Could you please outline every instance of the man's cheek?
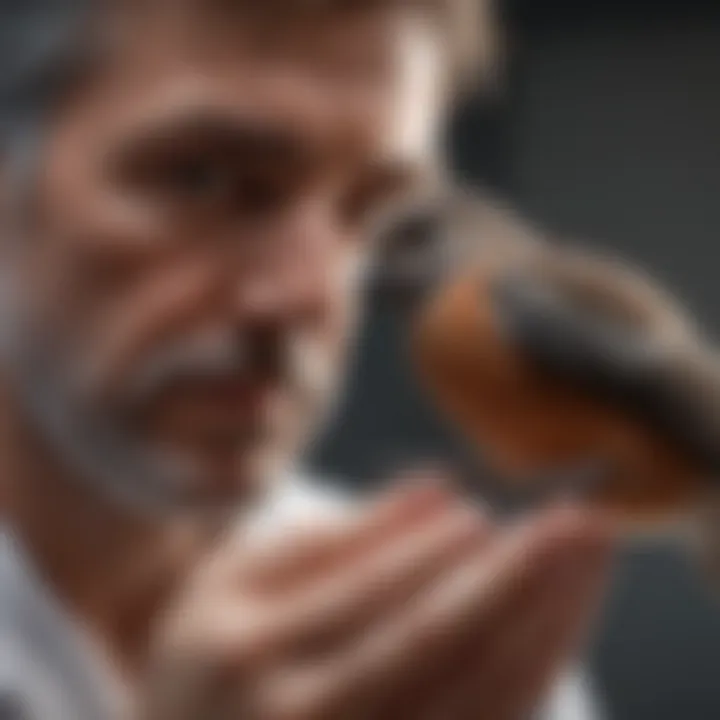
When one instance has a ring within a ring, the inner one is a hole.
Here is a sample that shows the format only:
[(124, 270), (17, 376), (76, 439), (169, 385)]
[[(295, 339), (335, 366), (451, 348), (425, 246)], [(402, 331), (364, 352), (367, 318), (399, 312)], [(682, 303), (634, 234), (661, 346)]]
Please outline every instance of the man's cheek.
[(338, 369), (338, 374), (344, 374), (347, 370), (347, 365), (352, 363), (357, 351), (357, 346), (360, 339), (362, 328), (365, 318), (365, 306), (361, 288), (353, 288), (352, 292), (346, 293), (343, 299), (343, 304), (339, 309), (334, 324), (334, 329), (331, 352), (334, 364)]

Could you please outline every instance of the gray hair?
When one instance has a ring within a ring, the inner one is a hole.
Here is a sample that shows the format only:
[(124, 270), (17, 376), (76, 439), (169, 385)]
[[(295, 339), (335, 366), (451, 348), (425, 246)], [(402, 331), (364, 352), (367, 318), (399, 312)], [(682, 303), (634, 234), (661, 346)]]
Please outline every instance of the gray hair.
[[(105, 0), (0, 0), (0, 153), (32, 144), (58, 99), (78, 80), (78, 76), (95, 66), (93, 53), (98, 27), (90, 24)], [(453, 55), (462, 54), (462, 59), (454, 58), (461, 68), (460, 73), (478, 73), (483, 65), (479, 56), (489, 51), (488, 30), (493, 27), (491, 11), (495, 4), (494, 0), (411, 0), (408, 4), (443, 11), (434, 15), (436, 28)], [(297, 5), (307, 0), (276, 0), (279, 4), (289, 6)], [(332, 8), (347, 0), (331, 0), (326, 7)], [(399, 0), (374, 0), (385, 3)], [(244, 0), (232, 0), (240, 5)]]
[(85, 63), (83, 57), (90, 44), (81, 41), (82, 31), (88, 20), (92, 0), (0, 0), (0, 143), (5, 153), (20, 145), (24, 146), (42, 124), (60, 95), (66, 90)]

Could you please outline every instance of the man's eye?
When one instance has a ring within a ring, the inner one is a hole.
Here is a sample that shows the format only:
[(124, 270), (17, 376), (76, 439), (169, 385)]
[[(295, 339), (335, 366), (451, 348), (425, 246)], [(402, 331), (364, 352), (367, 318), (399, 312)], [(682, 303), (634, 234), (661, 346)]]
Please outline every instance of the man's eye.
[(234, 204), (236, 211), (252, 216), (259, 216), (275, 210), (280, 206), (288, 190), (279, 178), (261, 173), (250, 173), (243, 177), (239, 177), (235, 191)]
[(164, 190), (188, 199), (205, 200), (219, 200), (228, 199), (233, 190), (234, 180), (233, 174), (226, 165), (213, 159), (202, 158), (184, 159), (178, 159), (168, 165), (164, 171), (160, 171), (158, 180)]
[(189, 202), (216, 203), (227, 207), (229, 211), (255, 216), (274, 210), (282, 200), (284, 184), (270, 173), (256, 172), (251, 169), (239, 169), (226, 162), (200, 159), (175, 163), (166, 174), (163, 183), (165, 190)]

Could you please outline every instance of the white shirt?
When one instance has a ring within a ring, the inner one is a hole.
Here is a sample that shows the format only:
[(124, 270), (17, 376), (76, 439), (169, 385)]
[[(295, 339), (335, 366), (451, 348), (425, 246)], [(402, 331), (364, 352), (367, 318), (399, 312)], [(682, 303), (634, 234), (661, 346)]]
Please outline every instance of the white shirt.
[[(52, 590), (38, 574), (18, 542), (6, 528), (0, 528), (0, 720), (125, 720), (125, 699), (112, 669), (108, 666), (77, 618), (70, 617), (54, 596)], [(336, 512), (348, 503), (329, 491), (322, 491), (301, 478), (278, 489), (255, 520), (258, 536)], [(540, 714), (544, 720), (598, 720), (585, 679), (577, 672), (559, 683), (547, 710)]]

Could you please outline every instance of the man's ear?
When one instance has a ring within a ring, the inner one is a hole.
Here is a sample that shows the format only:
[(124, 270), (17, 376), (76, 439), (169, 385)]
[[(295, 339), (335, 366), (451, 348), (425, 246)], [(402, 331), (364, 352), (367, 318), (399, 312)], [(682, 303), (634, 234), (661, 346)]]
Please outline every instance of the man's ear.
[(14, 334), (23, 287), (23, 251), (31, 244), (24, 241), (27, 233), (27, 218), (32, 216), (31, 186), (28, 182), (24, 188), (21, 184), (19, 174), (15, 171), (13, 156), (7, 152), (6, 148), (0, 147), (0, 360), (5, 351), (8, 340)]
[(12, 175), (11, 164), (6, 148), (0, 146), (0, 262), (5, 262), (6, 252), (10, 242), (15, 234), (12, 230), (13, 220), (13, 209), (14, 201), (17, 196), (18, 191), (11, 179)]
[(5, 262), (7, 258), (6, 251), (16, 252), (19, 247), (26, 247), (27, 243), (19, 242), (33, 232), (33, 226), (37, 223), (38, 215), (37, 191), (39, 171), (37, 146), (31, 143), (38, 143), (34, 134), (28, 133), (18, 136), (13, 136), (12, 145), (3, 144), (3, 140), (0, 136), (0, 261)]
[(0, 144), (0, 245), (5, 243), (6, 237), (6, 232), (7, 226), (11, 224), (11, 219), (13, 215), (13, 208), (18, 197), (19, 191), (17, 177), (18, 173), (14, 169), (18, 162), (13, 155), (4, 144)]

